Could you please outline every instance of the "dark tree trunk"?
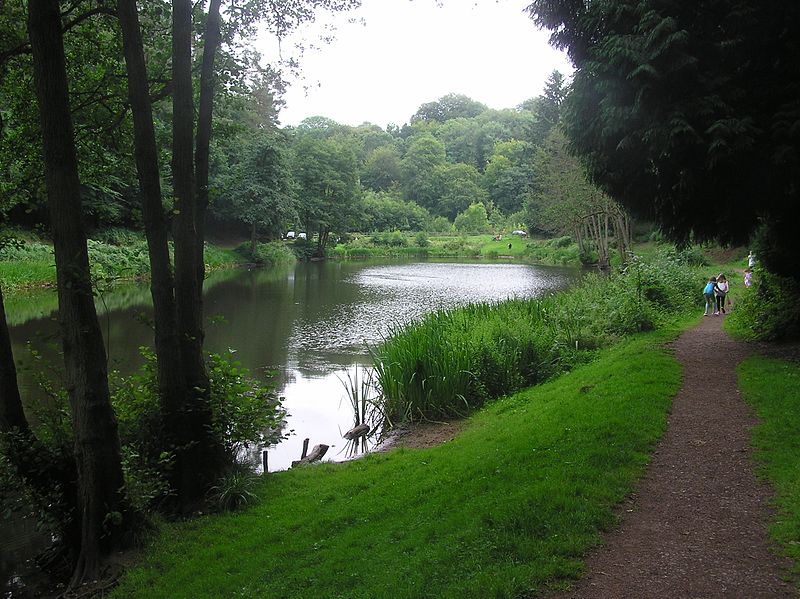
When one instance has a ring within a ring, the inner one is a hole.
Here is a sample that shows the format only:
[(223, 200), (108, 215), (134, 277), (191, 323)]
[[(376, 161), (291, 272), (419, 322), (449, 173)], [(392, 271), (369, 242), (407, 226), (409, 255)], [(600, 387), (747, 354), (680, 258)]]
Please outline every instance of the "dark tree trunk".
[(16, 370), (6, 318), (2, 290), (0, 287), (0, 432), (5, 432), (15, 429), (21, 432), (26, 432), (30, 429), (24, 413), (18, 386)]
[(251, 257), (255, 258), (257, 247), (257, 224), (255, 218), (251, 223), (251, 232), (250, 247)]
[[(128, 93), (133, 117), (135, 154), (139, 182), (142, 195), (142, 209), (151, 267), (151, 293), (154, 307), (155, 343), (160, 400), (163, 414), (176, 416), (184, 402), (185, 388), (180, 357), (173, 279), (168, 247), (168, 230), (163, 208), (157, 149), (145, 59), (136, 4), (136, 0), (118, 0), (118, 13), (121, 26), (127, 71)], [(169, 420), (165, 425), (165, 439), (170, 446), (177, 446), (176, 439), (172, 438), (172, 432), (178, 424)]]
[(195, 153), (196, 185), (197, 196), (196, 200), (197, 210), (196, 215), (197, 239), (197, 263), (201, 308), (202, 312), (202, 282), (205, 276), (204, 261), (205, 222), (209, 196), (209, 155), (213, 116), (213, 103), (215, 87), (214, 61), (221, 41), (220, 24), (220, 10), (221, 0), (211, 0), (207, 17), (200, 78), (200, 90)]
[(80, 183), (69, 104), (62, 31), (58, 0), (31, 0), (29, 4), (28, 29), (33, 56), (34, 78), (39, 105), (44, 155), (45, 177), (55, 251), (60, 325), (75, 442), (75, 454), (78, 476), (78, 502), (81, 525), (81, 548), (71, 584), (99, 575), (100, 559), (118, 537), (119, 528), (113, 525), (118, 514), (126, 524), (128, 512), (125, 506), (117, 424), (110, 404), (105, 350), (92, 295), (86, 239), (81, 222)]
[(191, 61), (192, 21), (192, 4), (190, 0), (173, 0), (173, 151), (172, 164), (173, 184), (177, 214), (175, 221), (175, 285), (180, 351), (187, 392), (184, 406), (179, 414), (173, 414), (171, 420), (176, 420), (178, 428), (176, 436), (180, 439), (173, 480), (183, 507), (188, 508), (202, 496), (221, 468), (223, 454), (211, 431), (211, 412), (208, 400), (209, 383), (203, 356), (202, 289), (202, 228), (198, 229), (198, 213), (195, 190), (193, 155), (193, 118), (194, 112)]
[(47, 510), (59, 527), (57, 531), (63, 540), (68, 554), (79, 549), (81, 540), (80, 525), (75, 511), (77, 471), (72, 452), (52, 452), (42, 445), (31, 430), (23, 409), (5, 312), (2, 290), (0, 290), (0, 434), (0, 449), (19, 480), (23, 481), (33, 497), (41, 500), (41, 508)]

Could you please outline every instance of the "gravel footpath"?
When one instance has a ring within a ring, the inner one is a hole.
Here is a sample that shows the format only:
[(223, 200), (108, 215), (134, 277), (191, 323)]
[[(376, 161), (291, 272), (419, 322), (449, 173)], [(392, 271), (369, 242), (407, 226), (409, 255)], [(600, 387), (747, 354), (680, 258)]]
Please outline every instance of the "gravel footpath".
[(790, 565), (771, 552), (767, 529), (771, 514), (769, 508), (771, 492), (768, 486), (756, 478), (749, 431), (757, 422), (738, 392), (735, 367), (753, 351), (747, 344), (734, 341), (721, 330), (723, 317), (704, 317), (700, 325), (686, 332), (673, 344), (674, 354), (685, 370), (681, 389), (675, 398), (665, 434), (637, 491), (622, 508), (620, 527), (606, 535), (603, 546), (587, 559), (587, 575), (567, 591), (551, 598), (631, 599), (770, 598), (799, 597), (798, 592), (781, 578)]

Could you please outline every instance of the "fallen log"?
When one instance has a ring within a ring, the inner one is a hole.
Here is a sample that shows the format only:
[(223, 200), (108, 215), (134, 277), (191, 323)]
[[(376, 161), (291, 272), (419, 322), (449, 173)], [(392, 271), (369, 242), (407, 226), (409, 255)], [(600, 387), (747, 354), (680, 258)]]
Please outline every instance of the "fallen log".
[(322, 459), (323, 458), (330, 446), (323, 444), (315, 445), (311, 452), (306, 455), (299, 460), (292, 461), (292, 467), (308, 464)]
[(348, 440), (352, 440), (366, 435), (369, 433), (370, 429), (369, 425), (365, 424), (360, 424), (347, 432), (342, 436)]

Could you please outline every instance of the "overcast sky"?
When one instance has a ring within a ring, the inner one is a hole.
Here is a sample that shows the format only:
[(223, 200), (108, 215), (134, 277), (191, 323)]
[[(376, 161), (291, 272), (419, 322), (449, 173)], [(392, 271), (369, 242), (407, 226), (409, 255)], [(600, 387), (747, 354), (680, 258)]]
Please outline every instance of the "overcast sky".
[[(325, 116), (343, 124), (354, 125), (369, 122), (385, 127), (390, 123), (401, 125), (407, 122), (421, 104), (433, 101), (449, 93), (464, 94), (495, 109), (512, 108), (529, 98), (540, 95), (547, 77), (555, 68), (569, 76), (572, 68), (565, 54), (550, 47), (547, 42), (548, 33), (537, 29), (523, 11), (531, 0), (443, 0), (441, 8), (434, 0), (363, 0), (360, 10), (334, 17), (323, 16), (318, 23), (300, 32), (300, 37), (312, 41), (319, 35), (323, 23), (336, 22), (336, 40), (320, 49), (306, 52), (300, 64), (306, 81), (293, 83), (286, 97), (287, 106), (281, 113), (281, 125), (295, 125), (308, 116)], [(262, 36), (258, 42), (259, 49), (268, 60), (276, 55), (275, 44)], [(284, 42), (284, 54), (292, 44)], [(354, 18), (365, 23), (347, 21)]]

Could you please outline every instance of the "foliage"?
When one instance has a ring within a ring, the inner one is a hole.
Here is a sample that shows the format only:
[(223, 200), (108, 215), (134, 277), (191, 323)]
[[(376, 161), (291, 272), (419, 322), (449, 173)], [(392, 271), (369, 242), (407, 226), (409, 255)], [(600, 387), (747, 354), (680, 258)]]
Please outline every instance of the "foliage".
[(235, 149), (236, 154), (228, 159), (228, 167), (223, 175), (219, 175), (215, 186), (211, 191), (216, 198), (212, 206), (216, 213), (234, 217), (252, 228), (254, 244), (258, 230), (263, 230), (270, 239), (278, 239), (288, 223), (295, 219), (295, 190), (287, 155), (286, 140), (280, 136), (257, 132), (241, 139)]
[(293, 262), (296, 258), (296, 254), (282, 242), (257, 243), (255, 253), (250, 253), (250, 244), (242, 244), (236, 250), (238, 254), (252, 261), (261, 266), (273, 266)]
[(351, 230), (355, 217), (360, 190), (357, 183), (357, 163), (353, 148), (335, 134), (335, 128), (331, 125), (322, 130), (301, 128), (297, 130), (293, 142), (294, 158), (292, 164), (294, 178), (297, 183), (299, 196), (298, 219), (303, 224), (310, 238), (317, 234), (317, 256), (324, 255), (329, 233), (343, 234)]
[(296, 238), (292, 244), (291, 248), (297, 260), (306, 261), (310, 259), (314, 256), (317, 249), (312, 240), (301, 238)]
[[(141, 506), (154, 507), (169, 496), (168, 473), (173, 460), (173, 450), (163, 446), (164, 438), (155, 369), (155, 355), (149, 350), (142, 348), (145, 364), (137, 373), (124, 378), (114, 373), (112, 401), (118, 421), (120, 440), (123, 447), (126, 481), (132, 499)], [(248, 371), (233, 359), (233, 351), (224, 355), (210, 354), (207, 362), (210, 385), (209, 401), (211, 405), (213, 433), (225, 449), (228, 464), (236, 464), (241, 450), (251, 445), (266, 445), (274, 443), (283, 438), (281, 430), (285, 413), (273, 388), (250, 377)]]
[(800, 311), (796, 300), (800, 291), (800, 284), (796, 279), (774, 275), (760, 268), (754, 271), (752, 288), (746, 288), (736, 295), (736, 308), (726, 320), (726, 328), (737, 337), (749, 340), (771, 341), (794, 340), (800, 338)]
[(491, 228), (489, 222), (486, 207), (481, 203), (476, 203), (470, 205), (467, 209), (456, 217), (454, 224), (456, 230), (463, 233), (485, 233), (489, 232)]
[(767, 229), (772, 252), (765, 256), (765, 267), (784, 276), (797, 277), (800, 248), (794, 224), (800, 219), (798, 196), (800, 169), (800, 97), (797, 93), (800, 65), (795, 43), (800, 25), (800, 6), (795, 4), (745, 3), (733, 0), (680, 3), (651, 0), (576, 3), (568, 0), (534, 0), (528, 9), (537, 24), (552, 30), (552, 43), (567, 50), (576, 67), (564, 121), (571, 146), (587, 165), (592, 179), (638, 217), (656, 221), (667, 236), (677, 242), (716, 240), (728, 244), (745, 244), (762, 222)]
[(394, 230), (409, 231), (418, 231), (423, 230), (430, 218), (429, 212), (424, 208), (412, 202), (403, 201), (397, 192), (368, 192), (364, 194), (360, 210), (361, 214), (353, 231), (365, 232)]
[(226, 354), (210, 354), (208, 360), (209, 381), (211, 385), (210, 400), (213, 413), (212, 425), (216, 436), (222, 440), (231, 462), (235, 462), (239, 451), (252, 445), (272, 445), (283, 439), (282, 426), (286, 412), (281, 406), (281, 399), (275, 391), (273, 386), (261, 383), (250, 377), (249, 371), (233, 359), (233, 349)]
[(800, 576), (800, 547), (797, 542), (800, 537), (800, 465), (797, 441), (800, 437), (800, 417), (798, 387), (800, 369), (796, 364), (754, 356), (743, 362), (737, 369), (739, 384), (746, 402), (754, 408), (759, 422), (753, 430), (752, 443), (756, 449), (755, 456), (759, 464), (759, 471), (770, 483), (776, 494), (773, 504), (777, 508), (770, 527), (770, 535), (781, 546), (781, 551), (793, 561), (792, 573), (796, 581)]
[(653, 330), (675, 315), (691, 308), (696, 300), (696, 276), (686, 264), (674, 258), (664, 256), (653, 262), (632, 261), (624, 271), (608, 276), (588, 275), (578, 287), (545, 299), (509, 301), (495, 305), (478, 305), (433, 313), (402, 329), (395, 329), (375, 352), (374, 363), (383, 394), (384, 412), (393, 422), (411, 419), (462, 416), (486, 401), (547, 379), (591, 355), (591, 351), (632, 333)]
[(234, 511), (248, 506), (254, 503), (257, 499), (255, 491), (258, 478), (249, 467), (234, 467), (226, 471), (210, 489), (207, 496), (210, 504), (217, 511)]
[(249, 597), (393, 597), (400, 599), (431, 597), (471, 599), (535, 596), (580, 575), (580, 557), (600, 542), (600, 531), (614, 523), (614, 506), (631, 492), (635, 480), (643, 474), (650, 452), (665, 430), (669, 404), (680, 385), (680, 368), (664, 347), (668, 335), (649, 335), (604, 352), (598, 360), (552, 382), (496, 402), (466, 422), (466, 430), (445, 445), (425, 450), (397, 450), (346, 463), (272, 474), (258, 486), (259, 503), (245, 512), (210, 517), (189, 525), (178, 523), (166, 526), (139, 566), (128, 571), (111, 597), (156, 599), (176, 596), (217, 597), (236, 592)]
[(437, 101), (423, 104), (411, 118), (411, 122), (418, 121), (434, 121), (442, 123), (450, 119), (475, 117), (486, 110), (486, 106), (463, 95), (457, 94), (449, 94), (442, 97)]
[(406, 247), (408, 243), (407, 237), (399, 231), (395, 230), (396, 231), (380, 233), (372, 236), (372, 242), (378, 246), (401, 247)]

